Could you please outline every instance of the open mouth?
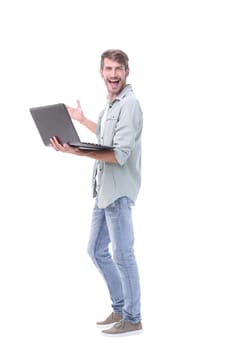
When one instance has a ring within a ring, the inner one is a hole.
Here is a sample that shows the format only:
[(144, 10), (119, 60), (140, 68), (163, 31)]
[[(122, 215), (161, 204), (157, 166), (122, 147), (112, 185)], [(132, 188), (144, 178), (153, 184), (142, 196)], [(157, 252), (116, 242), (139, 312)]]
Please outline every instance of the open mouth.
[(108, 83), (111, 87), (112, 89), (116, 89), (119, 85), (120, 81), (120, 79), (110, 79), (109, 78)]

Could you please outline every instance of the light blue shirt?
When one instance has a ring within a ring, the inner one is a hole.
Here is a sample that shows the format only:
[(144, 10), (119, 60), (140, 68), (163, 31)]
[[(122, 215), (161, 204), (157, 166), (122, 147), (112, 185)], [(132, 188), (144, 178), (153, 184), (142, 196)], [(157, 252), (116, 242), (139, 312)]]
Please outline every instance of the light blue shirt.
[[(101, 121), (103, 117), (106, 105), (100, 114), (98, 121), (96, 134), (100, 143), (105, 145), (114, 146), (114, 153), (118, 163), (112, 163), (99, 161), (95, 161), (93, 172), (92, 187), (93, 185), (93, 197), (96, 197), (98, 192), (98, 207), (105, 208), (120, 197), (127, 196), (135, 203), (141, 184), (141, 137), (143, 125), (143, 114), (139, 103), (132, 89), (131, 85), (127, 85), (114, 100), (109, 104), (103, 131), (101, 134)], [(97, 170), (98, 168), (98, 180), (96, 182)]]

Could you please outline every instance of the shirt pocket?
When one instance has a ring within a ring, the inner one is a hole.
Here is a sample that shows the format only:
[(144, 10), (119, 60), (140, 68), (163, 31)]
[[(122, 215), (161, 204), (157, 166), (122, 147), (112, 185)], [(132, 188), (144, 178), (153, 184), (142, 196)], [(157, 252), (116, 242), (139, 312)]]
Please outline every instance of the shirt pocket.
[(115, 133), (116, 126), (118, 121), (118, 117), (117, 116), (113, 114), (114, 115), (107, 116), (106, 121), (105, 119), (104, 132), (103, 136), (104, 142), (104, 143), (108, 145), (108, 144), (111, 145), (113, 144), (113, 141)]

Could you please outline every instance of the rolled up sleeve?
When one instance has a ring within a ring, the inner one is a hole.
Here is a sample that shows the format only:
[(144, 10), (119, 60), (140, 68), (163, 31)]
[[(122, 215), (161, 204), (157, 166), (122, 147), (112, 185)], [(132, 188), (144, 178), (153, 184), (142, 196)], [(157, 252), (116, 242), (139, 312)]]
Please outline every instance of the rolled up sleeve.
[(140, 106), (136, 99), (131, 99), (133, 100), (122, 106), (119, 120), (116, 126), (114, 138), (113, 140), (114, 152), (117, 161), (120, 165), (124, 165), (131, 154), (131, 153), (134, 148), (138, 133), (141, 127), (141, 111)]

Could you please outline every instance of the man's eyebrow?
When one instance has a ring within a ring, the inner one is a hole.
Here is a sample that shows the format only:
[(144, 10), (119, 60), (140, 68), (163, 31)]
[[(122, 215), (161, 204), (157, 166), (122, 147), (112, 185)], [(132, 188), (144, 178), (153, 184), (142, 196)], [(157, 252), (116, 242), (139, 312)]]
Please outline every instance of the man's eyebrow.
[(119, 65), (112, 67), (114, 66), (108, 65), (103, 66), (106, 68), (122, 68), (125, 66), (123, 64), (119, 64)]

